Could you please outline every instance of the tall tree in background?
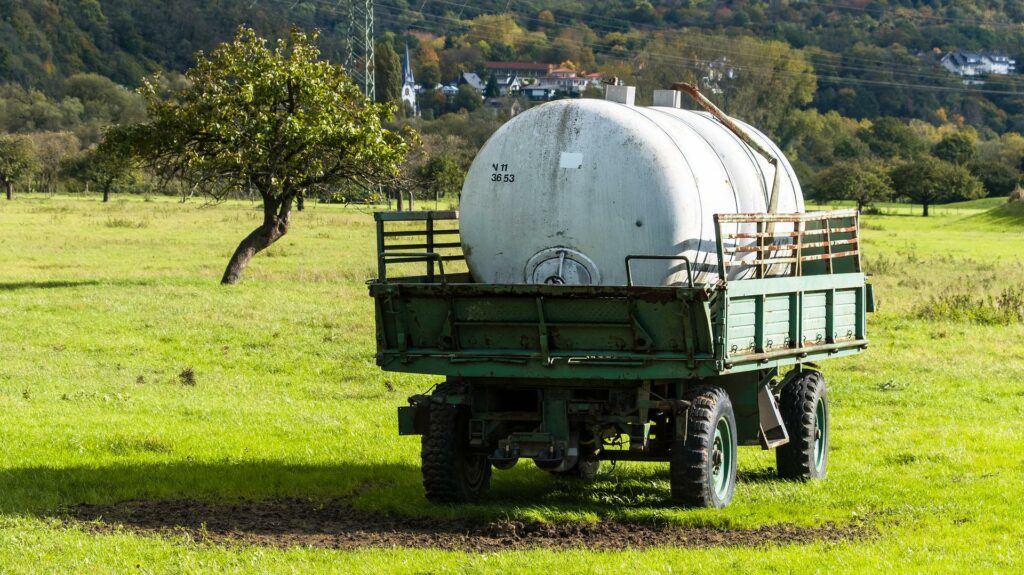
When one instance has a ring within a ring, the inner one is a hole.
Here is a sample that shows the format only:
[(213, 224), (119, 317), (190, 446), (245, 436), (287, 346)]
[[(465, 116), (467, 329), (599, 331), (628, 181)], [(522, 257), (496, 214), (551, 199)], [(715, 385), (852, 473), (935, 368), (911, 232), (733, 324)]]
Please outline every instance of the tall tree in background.
[(451, 107), (455, 111), (464, 110), (472, 112), (479, 108), (483, 103), (483, 98), (476, 90), (467, 84), (459, 86), (458, 91), (452, 101)]
[(912, 161), (904, 162), (892, 170), (891, 177), (894, 189), (897, 195), (905, 197), (916, 203), (923, 204), (923, 216), (928, 217), (930, 205), (958, 200), (968, 200), (984, 197), (985, 193), (984, 187), (966, 168), (949, 163), (930, 156), (925, 156)]
[(871, 126), (858, 132), (858, 137), (868, 145), (872, 152), (885, 159), (893, 159), (900, 158), (907, 159), (914, 158), (926, 152), (926, 145), (908, 125), (899, 119), (891, 117), (883, 117), (874, 121)]
[(12, 200), (15, 182), (28, 176), (36, 168), (36, 160), (31, 146), (24, 138), (9, 136), (0, 136), (0, 182), (4, 185), (7, 200)]
[(977, 137), (972, 133), (964, 131), (959, 131), (945, 135), (933, 148), (932, 153), (938, 158), (957, 165), (962, 166), (966, 165), (976, 157), (978, 152), (977, 147)]
[(851, 200), (856, 202), (858, 210), (862, 211), (865, 206), (890, 199), (893, 195), (890, 176), (882, 163), (868, 161), (840, 162), (822, 173), (815, 187), (818, 196), (824, 200)]
[(25, 137), (31, 145), (38, 164), (38, 169), (35, 175), (38, 188), (41, 192), (52, 193), (56, 192), (61, 175), (61, 167), (65, 160), (78, 154), (81, 148), (81, 143), (77, 136), (70, 132), (60, 131), (62, 132), (45, 132), (30, 134)]
[(445, 196), (457, 196), (461, 190), (465, 176), (465, 172), (449, 154), (442, 154), (432, 157), (418, 169), (418, 176), (421, 181), (426, 192), (433, 194), (435, 202)]
[(147, 99), (150, 122), (110, 132), (109, 136), (114, 145), (125, 145), (142, 158), (164, 179), (178, 178), (218, 199), (257, 190), (263, 201), (263, 223), (241, 241), (230, 260), (222, 278), (224, 284), (238, 283), (250, 259), (289, 232), (293, 203), (313, 190), (346, 182), (370, 188), (393, 180), (409, 147), (402, 135), (384, 129), (382, 123), (392, 120), (393, 106), (368, 102), (341, 67), (321, 60), (316, 35), (295, 31), (272, 48), (250, 28), (241, 27), (232, 42), (222, 44), (208, 55), (199, 52), (196, 66), (187, 72), (189, 87), (176, 91), (165, 101), (158, 96), (154, 82), (147, 82), (142, 90)]
[(102, 202), (109, 202), (111, 192), (119, 187), (134, 184), (138, 177), (130, 151), (119, 146), (116, 140), (106, 139), (100, 145), (85, 151), (78, 157), (64, 163), (63, 173), (86, 184), (91, 184), (102, 193)]
[(484, 96), (487, 98), (495, 98), (500, 96), (500, 91), (495, 74), (492, 72), (488, 77), (485, 89)]
[(388, 43), (377, 43), (375, 49), (375, 66), (376, 98), (378, 103), (388, 103), (400, 100), (403, 79), (401, 62), (398, 55)]

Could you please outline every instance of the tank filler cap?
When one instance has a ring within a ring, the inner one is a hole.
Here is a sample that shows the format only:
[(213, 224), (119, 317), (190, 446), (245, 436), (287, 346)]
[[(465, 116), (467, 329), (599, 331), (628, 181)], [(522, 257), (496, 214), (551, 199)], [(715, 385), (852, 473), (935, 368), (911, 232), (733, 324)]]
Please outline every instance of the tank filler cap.
[(595, 263), (589, 258), (578, 251), (562, 247), (543, 249), (529, 259), (525, 269), (525, 282), (531, 284), (578, 285), (595, 285), (600, 283), (600, 273)]

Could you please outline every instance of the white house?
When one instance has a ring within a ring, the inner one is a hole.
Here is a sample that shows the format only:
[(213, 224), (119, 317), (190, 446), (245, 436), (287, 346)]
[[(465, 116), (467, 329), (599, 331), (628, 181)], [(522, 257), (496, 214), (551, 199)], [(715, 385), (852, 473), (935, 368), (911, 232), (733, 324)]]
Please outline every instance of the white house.
[(532, 89), (550, 89), (569, 94), (578, 94), (583, 92), (586, 88), (588, 84), (588, 78), (578, 75), (576, 71), (568, 68), (557, 68), (552, 70), (548, 76), (538, 78), (537, 84), (529, 88)]
[(955, 51), (945, 54), (941, 60), (941, 65), (952, 73), (965, 77), (970, 77), (990, 75), (1007, 75), (1015, 72), (1015, 61), (1007, 56), (999, 54)]
[(510, 76), (497, 76), (496, 81), (501, 96), (516, 95), (522, 90), (524, 83), (522, 79), (515, 75)]

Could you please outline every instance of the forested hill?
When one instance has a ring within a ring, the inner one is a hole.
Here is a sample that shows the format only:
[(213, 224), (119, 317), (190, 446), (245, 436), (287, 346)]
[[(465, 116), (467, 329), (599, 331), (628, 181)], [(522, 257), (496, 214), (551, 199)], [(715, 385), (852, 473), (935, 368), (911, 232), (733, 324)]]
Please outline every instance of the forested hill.
[[(955, 117), (996, 132), (1024, 130), (1024, 105), (1017, 75), (991, 78), (984, 86), (967, 87), (937, 64), (940, 54), (953, 50), (999, 51), (1024, 62), (1024, 1), (846, 0), (835, 3), (820, 1), (584, 0), (378, 0), (376, 11), (377, 35), (397, 45), (411, 44), (419, 73), (424, 59), (438, 56), (441, 80), (461, 69), (473, 69), (486, 60), (571, 61), (582, 67), (612, 72), (648, 88), (669, 79), (701, 78), (716, 64), (734, 69), (740, 77), (757, 78), (766, 71), (812, 81), (807, 100), (785, 100), (854, 118), (893, 116), (939, 122)], [(0, 83), (35, 89), (60, 98), (68, 77), (81, 72), (97, 73), (129, 87), (157, 69), (181, 71), (190, 65), (194, 52), (225, 40), (240, 23), (250, 24), (269, 37), (282, 34), (291, 26), (321, 29), (325, 56), (340, 61), (346, 37), (345, 0), (0, 0)], [(798, 85), (782, 84), (783, 89), (801, 91), (807, 86)], [(506, 14), (488, 22), (485, 14)]]

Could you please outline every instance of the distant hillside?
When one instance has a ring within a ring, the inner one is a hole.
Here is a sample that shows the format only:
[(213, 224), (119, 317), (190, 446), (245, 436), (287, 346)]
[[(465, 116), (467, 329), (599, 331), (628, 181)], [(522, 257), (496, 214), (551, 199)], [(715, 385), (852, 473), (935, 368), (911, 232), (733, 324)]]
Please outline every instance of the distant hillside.
[[(938, 53), (955, 49), (1003, 52), (1024, 62), (1024, 1), (960, 0), (954, 3), (936, 0), (855, 0), (838, 4), (784, 0), (650, 0), (482, 0), (379, 0), (376, 4), (377, 36), (399, 45), (410, 44), (419, 59), (418, 42), (423, 35), (449, 39), (470, 30), (470, 21), (482, 14), (509, 13), (519, 28), (538, 35), (527, 44), (503, 44), (500, 33), (469, 47), (452, 45), (445, 39), (439, 47), (453, 67), (471, 69), (482, 60), (549, 60), (568, 55), (590, 60), (596, 68), (617, 64), (625, 71), (670, 58), (689, 58), (691, 69), (718, 60), (751, 59), (726, 38), (738, 36), (780, 40), (800, 51), (813, 66), (816, 88), (811, 105), (823, 112), (834, 110), (854, 119), (893, 116), (943, 122), (960, 116), (968, 123), (997, 131), (1024, 131), (1024, 88), (1017, 76), (993, 78), (983, 87), (969, 88), (936, 64)], [(268, 36), (280, 36), (291, 26), (323, 29), (322, 43), (325, 55), (336, 62), (343, 56), (346, 34), (343, 0), (0, 0), (0, 81), (38, 89), (52, 96), (61, 96), (65, 78), (80, 72), (98, 73), (126, 86), (136, 86), (141, 77), (159, 69), (182, 71), (191, 64), (193, 53), (229, 38), (235, 26), (246, 22)], [(720, 34), (684, 54), (671, 53), (657, 43), (656, 32), (693, 26)]]

